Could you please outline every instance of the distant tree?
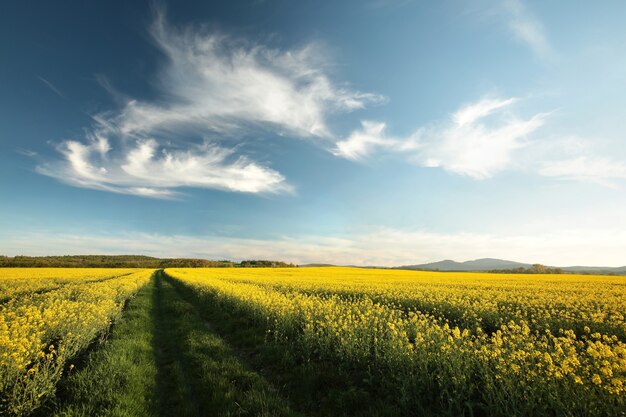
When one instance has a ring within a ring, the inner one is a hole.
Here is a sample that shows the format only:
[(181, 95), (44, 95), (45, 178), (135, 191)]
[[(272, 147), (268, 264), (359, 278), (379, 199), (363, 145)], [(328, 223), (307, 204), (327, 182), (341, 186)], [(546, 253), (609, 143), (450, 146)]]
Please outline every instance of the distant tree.
[(97, 255), (55, 256), (33, 257), (20, 255), (14, 257), (0, 256), (0, 267), (61, 267), (70, 268), (74, 267), (129, 268), (171, 268), (175, 267), (182, 268), (245, 267), (294, 267), (295, 265), (279, 261), (253, 260), (237, 263), (227, 260), (220, 260), (216, 261), (203, 259), (189, 258), (158, 258), (136, 255)]
[(284, 267), (293, 267), (297, 266), (291, 263), (286, 263), (281, 261), (259, 260), (245, 260), (240, 262), (239, 266), (244, 268), (265, 267), (277, 268)]
[(491, 270), (487, 272), (494, 273), (517, 274), (564, 274), (569, 272), (564, 271), (560, 268), (552, 268), (545, 266), (541, 264), (535, 264), (528, 268), (519, 267), (512, 269), (507, 269)]

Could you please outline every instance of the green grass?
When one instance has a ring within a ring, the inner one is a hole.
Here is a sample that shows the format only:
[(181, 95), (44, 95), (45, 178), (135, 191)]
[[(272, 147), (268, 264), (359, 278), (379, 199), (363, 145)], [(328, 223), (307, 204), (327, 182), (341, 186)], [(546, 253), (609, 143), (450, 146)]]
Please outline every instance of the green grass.
[(114, 326), (109, 340), (91, 352), (80, 366), (62, 383), (56, 400), (41, 410), (41, 414), (67, 417), (74, 416), (298, 416), (280, 394), (261, 374), (250, 369), (241, 359), (213, 330), (212, 325), (203, 318), (198, 306), (182, 297), (180, 291), (159, 271), (149, 284), (128, 304), (123, 316)]
[(152, 315), (152, 299), (155, 288), (154, 278), (128, 304), (121, 318), (117, 320), (107, 341), (91, 351), (82, 365), (70, 372), (70, 376), (62, 382), (56, 401), (44, 408), (42, 415), (67, 416), (153, 416), (158, 415), (156, 384), (157, 368), (154, 355), (153, 343), (154, 323)]

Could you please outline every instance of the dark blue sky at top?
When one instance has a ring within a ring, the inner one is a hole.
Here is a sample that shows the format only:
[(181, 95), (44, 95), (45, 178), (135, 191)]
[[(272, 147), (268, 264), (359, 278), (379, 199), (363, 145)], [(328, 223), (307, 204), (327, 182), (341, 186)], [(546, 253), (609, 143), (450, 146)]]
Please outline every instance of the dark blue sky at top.
[[(509, 169), (482, 181), (386, 156), (355, 162), (340, 158), (302, 138), (277, 135), (268, 130), (250, 133), (242, 147), (246, 154), (284, 175), (296, 191), (292, 194), (257, 194), (182, 187), (183, 199), (163, 200), (75, 187), (36, 172), (36, 166), (59, 155), (54, 146), (67, 139), (81, 140), (93, 122), (92, 115), (121, 108), (119, 100), (103, 84), (122, 96), (148, 102), (167, 99), (157, 87), (160, 71), (167, 60), (149, 35), (154, 3), (141, 1), (53, 2), (24, 1), (3, 3), (0, 19), (0, 226), (9, 247), (10, 236), (20, 233), (93, 235), (121, 233), (273, 239), (316, 236), (344, 238), (373, 229), (418, 230), (442, 234), (485, 233), (501, 235), (535, 233), (567, 210), (562, 230), (571, 230), (581, 226), (600, 227), (588, 219), (591, 213), (604, 210), (610, 218), (625, 205), (615, 188), (587, 182), (560, 181)], [(543, 129), (546, 137), (601, 137), (599, 151), (609, 156), (626, 155), (622, 132), (617, 132), (619, 116), (626, 109), (618, 98), (625, 90), (620, 77), (607, 69), (606, 83), (584, 56), (576, 55), (583, 45), (605, 40), (609, 57), (623, 35), (624, 6), (617, 2), (582, 10), (579, 3), (530, 2), (525, 7), (542, 25), (557, 59), (545, 59), (514, 38), (503, 15), (489, 12), (491, 2), (444, 1), (440, 2), (268, 1), (185, 1), (164, 3), (168, 22), (175, 28), (207, 26), (210, 30), (280, 50), (295, 49), (311, 43), (319, 44), (327, 55), (326, 73), (337, 85), (385, 96), (384, 101), (353, 112), (328, 115), (327, 121), (337, 138), (347, 138), (363, 119), (385, 121), (392, 135), (404, 138), (421, 127), (446, 119), (461, 107), (486, 95), (521, 98), (517, 108), (524, 117), (541, 112), (556, 112)], [(622, 68), (624, 60), (608, 60), (604, 68)], [(566, 130), (583, 115), (590, 115), (584, 123)], [(589, 113), (603, 105), (612, 110), (599, 114)], [(541, 208), (531, 201), (543, 201)]]

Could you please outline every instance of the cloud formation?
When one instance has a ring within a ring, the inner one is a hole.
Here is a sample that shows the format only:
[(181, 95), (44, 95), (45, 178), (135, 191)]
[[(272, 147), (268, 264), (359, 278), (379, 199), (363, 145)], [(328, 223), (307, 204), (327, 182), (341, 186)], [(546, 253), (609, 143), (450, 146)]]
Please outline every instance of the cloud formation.
[(281, 174), (242, 155), (237, 156), (241, 149), (223, 142), (238, 140), (261, 130), (300, 138), (327, 139), (331, 137), (326, 119), (330, 113), (354, 111), (383, 98), (377, 95), (350, 90), (346, 87), (334, 85), (326, 73), (324, 56), (315, 44), (292, 50), (278, 50), (196, 27), (178, 29), (168, 25), (163, 12), (158, 9), (150, 32), (155, 45), (163, 52), (166, 62), (158, 77), (158, 99), (147, 101), (128, 99), (120, 110), (94, 115), (94, 123), (83, 139), (66, 140), (58, 148), (64, 160), (49, 162), (38, 167), (38, 171), (76, 186), (149, 197), (166, 198), (174, 196), (178, 187), (195, 187), (254, 193), (287, 191), (292, 189)]
[(195, 28), (177, 29), (167, 25), (163, 12), (158, 12), (151, 31), (154, 42), (167, 58), (167, 64), (160, 78), (161, 86), (167, 97), (166, 103), (147, 103), (131, 101), (112, 122), (123, 132), (130, 135), (160, 129), (174, 129), (180, 126), (192, 126), (221, 132), (240, 129), (251, 124), (259, 124), (300, 136), (329, 136), (326, 116), (333, 111), (349, 111), (364, 108), (367, 103), (381, 99), (377, 95), (355, 91), (333, 85), (324, 70), (325, 65), (323, 53), (313, 43), (298, 49), (283, 51), (233, 38), (226, 35)]
[(525, 44), (537, 55), (542, 58), (549, 58), (553, 55), (553, 51), (548, 41), (542, 25), (527, 9), (521, 0), (506, 0), (501, 3), (505, 14), (508, 16), (508, 27), (515, 37), (521, 42)]
[(553, 177), (566, 180), (572, 180), (584, 182), (594, 183), (610, 187), (614, 187), (618, 181), (622, 181), (626, 180), (626, 164), (605, 158), (589, 156), (579, 156), (574, 158), (544, 162), (540, 168), (539, 173), (544, 176)]
[(212, 235), (206, 236), (172, 235), (132, 232), (113, 234), (100, 234), (26, 233), (22, 231), (13, 235), (4, 234), (0, 240), (0, 252), (11, 256), (20, 254), (37, 255), (92, 254), (142, 254), (166, 257), (198, 257), (212, 259), (276, 259), (300, 264), (313, 263), (328, 263), (348, 265), (363, 265), (394, 266), (429, 262), (452, 258), (459, 261), (488, 257), (559, 266), (575, 265), (604, 266), (624, 266), (623, 249), (626, 245), (626, 234), (623, 229), (615, 228), (602, 229), (554, 230), (541, 234), (518, 235), (509, 233), (502, 235), (483, 233), (438, 233), (422, 230), (401, 230), (389, 228), (374, 228), (356, 233), (338, 236), (284, 236), (271, 239), (254, 239)]
[(484, 98), (476, 102), (462, 107), (450, 116), (448, 121), (420, 128), (408, 137), (402, 138), (386, 136), (384, 123), (368, 121), (363, 122), (361, 129), (353, 132), (344, 140), (338, 141), (333, 152), (337, 155), (354, 160), (364, 159), (374, 152), (398, 153), (407, 156), (412, 162), (425, 167), (439, 167), (451, 172), (479, 179), (488, 178), (510, 166), (513, 152), (527, 144), (527, 137), (544, 124), (547, 114), (539, 113), (527, 119), (518, 118), (510, 111), (506, 111), (518, 100), (514, 98)]
[[(361, 160), (369, 156), (375, 149), (399, 149), (402, 145), (403, 141), (397, 138), (389, 137), (385, 134), (386, 127), (385, 123), (365, 120), (361, 122), (361, 128), (352, 132), (346, 139), (338, 141), (332, 151), (334, 155), (353, 160)], [(408, 139), (405, 143), (409, 143)]]
[(111, 150), (107, 139), (101, 137), (86, 144), (78, 141), (66, 141), (58, 148), (65, 159), (60, 162), (39, 165), (38, 171), (68, 184), (80, 187), (153, 198), (175, 198), (178, 194), (175, 188), (182, 187), (209, 188), (222, 190), (254, 193), (290, 191), (290, 187), (280, 173), (251, 161), (244, 156), (233, 157), (233, 149), (226, 149), (210, 143), (195, 145), (184, 150), (174, 150), (160, 147), (154, 139), (137, 140), (116, 156), (110, 156)]

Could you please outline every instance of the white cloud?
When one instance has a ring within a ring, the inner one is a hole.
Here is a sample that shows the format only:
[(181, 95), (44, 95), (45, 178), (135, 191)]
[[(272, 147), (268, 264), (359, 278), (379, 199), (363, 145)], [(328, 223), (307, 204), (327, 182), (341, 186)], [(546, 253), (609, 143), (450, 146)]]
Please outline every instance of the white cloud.
[(469, 176), (478, 179), (489, 178), (498, 172), (510, 167), (513, 153), (518, 149), (527, 145), (526, 137), (544, 124), (546, 114), (537, 114), (528, 119), (521, 119), (509, 113), (499, 113), (497, 123), (486, 123), (483, 119), (492, 113), (514, 103), (512, 98), (483, 106), (479, 103), (466, 106), (455, 113), (452, 124), (424, 129), (419, 133), (419, 141), (423, 144), (422, 151), (415, 156), (415, 161), (421, 165), (433, 167), (440, 167), (455, 173)]
[(268, 192), (290, 191), (290, 187), (280, 173), (251, 161), (243, 156), (233, 157), (233, 151), (210, 143), (194, 146), (182, 151), (160, 147), (156, 141), (151, 139), (139, 140), (123, 152), (110, 155), (110, 147), (106, 139), (100, 139), (87, 144), (75, 141), (66, 141), (59, 150), (65, 156), (65, 161), (45, 164), (38, 167), (40, 173), (54, 177), (70, 185), (107, 191), (156, 198), (174, 198), (177, 194), (176, 187), (194, 187), (253, 193)]
[(233, 38), (223, 34), (196, 29), (177, 30), (166, 23), (162, 12), (158, 12), (151, 31), (154, 41), (167, 58), (167, 65), (160, 77), (161, 85), (169, 100), (165, 103), (149, 103), (130, 101), (122, 112), (110, 122), (127, 135), (141, 134), (147, 131), (194, 126), (204, 129), (223, 131), (240, 129), (249, 123), (266, 125), (301, 136), (329, 136), (326, 116), (332, 111), (349, 111), (364, 108), (367, 103), (380, 100), (380, 96), (355, 91), (333, 85), (324, 70), (325, 65), (323, 53), (317, 45), (309, 44), (299, 49), (283, 51)]
[(143, 254), (166, 257), (199, 257), (211, 259), (277, 259), (298, 263), (329, 263), (349, 265), (368, 265), (391, 266), (422, 263), (451, 258), (460, 261), (488, 257), (559, 266), (575, 265), (604, 266), (621, 266), (625, 265), (626, 234), (623, 229), (615, 229), (557, 230), (529, 235), (469, 233), (436, 233), (420, 230), (409, 231), (386, 228), (373, 228), (357, 233), (339, 236), (285, 236), (272, 239), (253, 239), (211, 235), (207, 236), (165, 235), (132, 232), (117, 234), (80, 235), (52, 233), (27, 233), (22, 231), (14, 235), (4, 234), (0, 242), (0, 253), (10, 255), (111, 254)]
[(361, 129), (353, 131), (347, 139), (337, 142), (332, 154), (353, 160), (359, 160), (368, 156), (376, 148), (392, 148), (400, 145), (400, 140), (386, 137), (385, 133), (386, 125), (385, 123), (370, 121), (361, 121), (362, 126)]
[(452, 118), (455, 124), (460, 127), (473, 123), (478, 120), (487, 116), (499, 109), (510, 105), (516, 102), (517, 98), (500, 99), (484, 98), (482, 100), (463, 107), (455, 113), (453, 114)]
[(569, 159), (544, 162), (540, 168), (539, 173), (544, 176), (560, 178), (567, 180), (572, 180), (595, 183), (611, 187), (615, 186), (615, 182), (619, 180), (626, 180), (626, 164), (609, 160), (611, 159), (583, 156), (573, 158)]
[(487, 178), (511, 166), (513, 152), (527, 144), (526, 137), (543, 125), (547, 115), (542, 113), (535, 115), (528, 119), (520, 119), (506, 109), (516, 102), (517, 98), (500, 99), (485, 98), (462, 107), (451, 116), (450, 121), (418, 129), (407, 138), (393, 138), (385, 135), (385, 123), (363, 122), (363, 128), (354, 132), (346, 139), (337, 142), (334, 153), (349, 159), (362, 159), (371, 154), (374, 150), (399, 153), (408, 156), (410, 160), (421, 166), (430, 167), (440, 167), (451, 172), (479, 179)]
[(521, 0), (506, 0), (501, 3), (504, 12), (508, 17), (508, 24), (509, 28), (516, 38), (532, 49), (534, 53), (543, 58), (550, 58), (554, 54), (545, 34), (542, 24), (529, 12)]
[[(94, 115), (94, 125), (83, 140), (67, 140), (59, 148), (64, 159), (39, 166), (37, 171), (76, 186), (150, 197), (172, 197), (177, 187), (197, 187), (246, 192), (279, 192), (291, 189), (282, 175), (243, 156), (235, 156), (241, 149), (213, 143), (219, 138), (220, 142), (230, 141), (256, 133), (261, 129), (302, 138), (331, 138), (326, 120), (330, 113), (354, 111), (383, 98), (378, 95), (353, 91), (344, 86), (333, 85), (325, 70), (325, 60), (320, 48), (310, 44), (295, 50), (278, 50), (200, 28), (175, 29), (167, 24), (162, 11), (158, 11), (150, 32), (156, 46), (164, 53), (167, 62), (158, 77), (159, 99), (148, 101), (128, 99), (120, 110)], [(194, 139), (212, 138), (212, 144), (188, 144)]]

